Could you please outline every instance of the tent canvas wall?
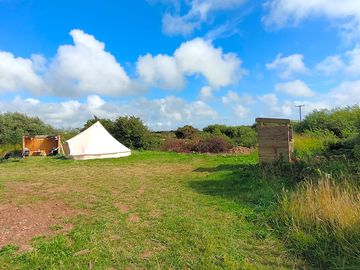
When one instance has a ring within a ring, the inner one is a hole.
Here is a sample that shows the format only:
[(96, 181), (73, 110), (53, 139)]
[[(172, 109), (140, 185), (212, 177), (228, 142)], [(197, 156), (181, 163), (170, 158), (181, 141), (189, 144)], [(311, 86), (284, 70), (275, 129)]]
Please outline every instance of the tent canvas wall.
[(119, 142), (102, 126), (100, 122), (97, 122), (87, 129), (71, 139), (65, 142), (64, 146), (64, 150), (67, 157), (72, 159), (81, 160), (89, 159), (108, 158), (114, 158), (123, 157), (131, 155), (131, 150), (126, 147)]

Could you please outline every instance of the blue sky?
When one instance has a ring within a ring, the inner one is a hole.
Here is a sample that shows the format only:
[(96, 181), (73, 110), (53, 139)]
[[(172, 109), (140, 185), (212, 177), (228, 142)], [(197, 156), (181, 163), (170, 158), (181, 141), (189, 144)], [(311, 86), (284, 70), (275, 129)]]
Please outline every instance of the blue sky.
[(293, 0), (197, 0), (191, 1), (171, 0), (125, 1), (75, 0), (50, 1), (0, 0), (0, 112), (17, 111), (36, 116), (57, 127), (78, 127), (94, 115), (101, 117), (114, 118), (120, 115), (137, 115), (153, 130), (166, 130), (189, 124), (200, 128), (213, 123), (222, 123), (231, 125), (252, 124), (256, 116), (298, 118), (296, 105), (305, 104), (304, 113), (317, 109), (360, 104), (360, 2), (356, 0), (315, 0), (311, 1)]

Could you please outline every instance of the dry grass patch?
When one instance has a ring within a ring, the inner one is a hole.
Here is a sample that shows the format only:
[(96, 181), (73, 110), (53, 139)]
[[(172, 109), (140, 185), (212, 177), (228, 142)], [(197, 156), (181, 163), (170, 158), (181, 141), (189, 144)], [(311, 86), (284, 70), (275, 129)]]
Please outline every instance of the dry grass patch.
[(305, 183), (301, 189), (291, 194), (286, 195), (280, 204), (279, 216), (281, 221), (285, 225), (284, 232), (289, 242), (299, 254), (303, 255), (314, 267), (322, 269), (360, 269), (360, 191), (358, 187), (345, 181), (340, 184), (335, 182), (330, 179), (322, 179), (317, 182), (310, 181)]
[(360, 223), (360, 190), (356, 187), (346, 182), (339, 185), (329, 179), (322, 179), (317, 183), (310, 181), (305, 183), (304, 187), (298, 192), (285, 197), (281, 205), (282, 211), (294, 222), (294, 226), (310, 225), (312, 226), (321, 227), (326, 224), (335, 229), (347, 229), (357, 225)]

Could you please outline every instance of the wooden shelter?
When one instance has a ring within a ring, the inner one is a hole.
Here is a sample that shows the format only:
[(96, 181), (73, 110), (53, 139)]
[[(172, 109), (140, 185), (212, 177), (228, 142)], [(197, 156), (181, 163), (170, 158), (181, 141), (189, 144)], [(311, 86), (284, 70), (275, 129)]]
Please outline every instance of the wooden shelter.
[(60, 152), (61, 146), (60, 135), (54, 136), (43, 135), (41, 136), (23, 136), (22, 151), (24, 156), (26, 150), (30, 151), (29, 152), (29, 156), (46, 156), (51, 154), (51, 153), (54, 149), (58, 149)]
[(265, 118), (256, 118), (258, 138), (260, 162), (265, 163), (271, 163), (279, 159), (290, 162), (291, 160), (291, 154), (293, 150), (293, 143), (292, 128), (289, 119)]

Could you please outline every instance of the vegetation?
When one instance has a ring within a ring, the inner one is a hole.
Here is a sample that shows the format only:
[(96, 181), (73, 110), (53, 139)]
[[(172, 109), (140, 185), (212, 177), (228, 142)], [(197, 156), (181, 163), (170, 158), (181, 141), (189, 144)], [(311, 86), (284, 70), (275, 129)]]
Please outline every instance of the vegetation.
[(186, 125), (186, 126), (178, 128), (175, 132), (175, 136), (179, 139), (193, 139), (197, 137), (199, 133), (199, 130), (189, 125)]
[(157, 137), (153, 136), (150, 131), (141, 120), (140, 118), (133, 116), (121, 116), (117, 118), (113, 121), (109, 119), (101, 119), (95, 116), (94, 118), (87, 121), (84, 126), (83, 130), (87, 129), (87, 128), (98, 121), (112, 134), (112, 136), (118, 140), (126, 146), (131, 149), (145, 149), (150, 150), (159, 148), (160, 142)]
[(52, 135), (56, 133), (54, 128), (46, 124), (37, 117), (30, 117), (23, 114), (17, 113), (5, 113), (0, 115), (0, 145), (12, 145), (19, 144), (22, 140), (22, 135), (37, 135), (41, 134)]
[[(0, 268), (9, 269), (86, 268), (89, 264), (97, 268), (127, 268), (262, 269), (355, 269), (360, 268), (360, 184), (359, 179), (360, 157), (360, 111), (358, 106), (341, 109), (314, 111), (301, 122), (294, 122), (295, 144), (294, 162), (290, 164), (278, 161), (273, 164), (258, 165), (256, 151), (247, 156), (235, 155), (202, 155), (193, 153), (224, 153), (234, 146), (254, 147), (256, 143), (256, 129), (248, 126), (229, 127), (222, 125), (211, 125), (200, 131), (191, 126), (184, 126), (173, 132), (151, 132), (137, 117), (120, 117), (115, 120), (93, 118), (87, 122), (84, 128), (99, 120), (116, 138), (132, 149), (159, 149), (187, 154), (156, 152), (136, 152), (131, 157), (117, 160), (70, 161), (57, 158), (0, 161), (0, 202), (5, 209), (19, 205), (39, 208), (37, 204), (54, 200), (62, 202), (79, 214), (62, 219), (50, 226), (55, 231), (44, 233), (51, 236), (34, 238), (30, 243), (34, 249), (23, 253), (21, 244), (9, 245), (0, 249)], [(61, 230), (68, 222), (74, 228), (67, 232)], [(0, 152), (14, 146), (0, 145)], [(39, 173), (33, 175), (26, 172), (35, 170)], [(15, 213), (20, 210), (9, 209)]]
[(297, 133), (303, 133), (306, 131), (317, 131), (329, 133), (329, 132), (333, 134), (339, 138), (346, 138), (357, 134), (359, 121), (360, 117), (360, 107), (357, 105), (352, 107), (342, 108), (338, 108), (330, 110), (323, 110), (315, 111), (306, 116), (304, 120), (295, 124), (294, 129)]
[(257, 142), (257, 135), (256, 131), (253, 127), (245, 126), (236, 126), (214, 125), (208, 125), (210, 126), (204, 128), (203, 130), (204, 132), (219, 136), (220, 135), (228, 137), (231, 141), (234, 147), (235, 146), (255, 147), (255, 146)]
[(204, 153), (224, 153), (228, 152), (231, 148), (230, 140), (225, 136), (216, 136), (207, 134), (203, 134), (199, 137), (195, 137), (192, 139), (167, 139), (162, 146), (162, 150), (167, 151), (173, 151), (179, 153), (189, 153), (193, 152)]
[(278, 216), (281, 222), (285, 225), (284, 230), (287, 239), (293, 246), (296, 252), (304, 256), (317, 268), (325, 269), (354, 268), (360, 267), (360, 252), (359, 248), (360, 242), (360, 223), (359, 219), (360, 211), (360, 192), (357, 186), (345, 181), (337, 183), (331, 179), (323, 177), (317, 182), (311, 181), (307, 181), (295, 192), (286, 194), (280, 202)]
[[(67, 208), (65, 215), (49, 226), (49, 230), (26, 242), (10, 244), (0, 249), (0, 269), (103, 269), (236, 269), (291, 269), (304, 266), (304, 262), (289, 253), (281, 240), (264, 221), (267, 209), (276, 202), (276, 198), (286, 184), (285, 180), (263, 176), (256, 155), (244, 156), (229, 156), (167, 153), (143, 151), (122, 159), (92, 160), (80, 162), (55, 158), (33, 158), (0, 163), (1, 206), (8, 211), (23, 211), (35, 208), (37, 212), (56, 203), (57, 207), (48, 208), (56, 216), (59, 205)], [(45, 218), (25, 222), (29, 234), (35, 222), (37, 228), (41, 227)]]
[(302, 159), (306, 158), (310, 158), (316, 155), (321, 155), (326, 150), (328, 150), (329, 145), (335, 145), (339, 140), (335, 135), (330, 132), (322, 131), (316, 130), (318, 131), (310, 131), (306, 130), (303, 134), (294, 134), (294, 142), (295, 156)]

